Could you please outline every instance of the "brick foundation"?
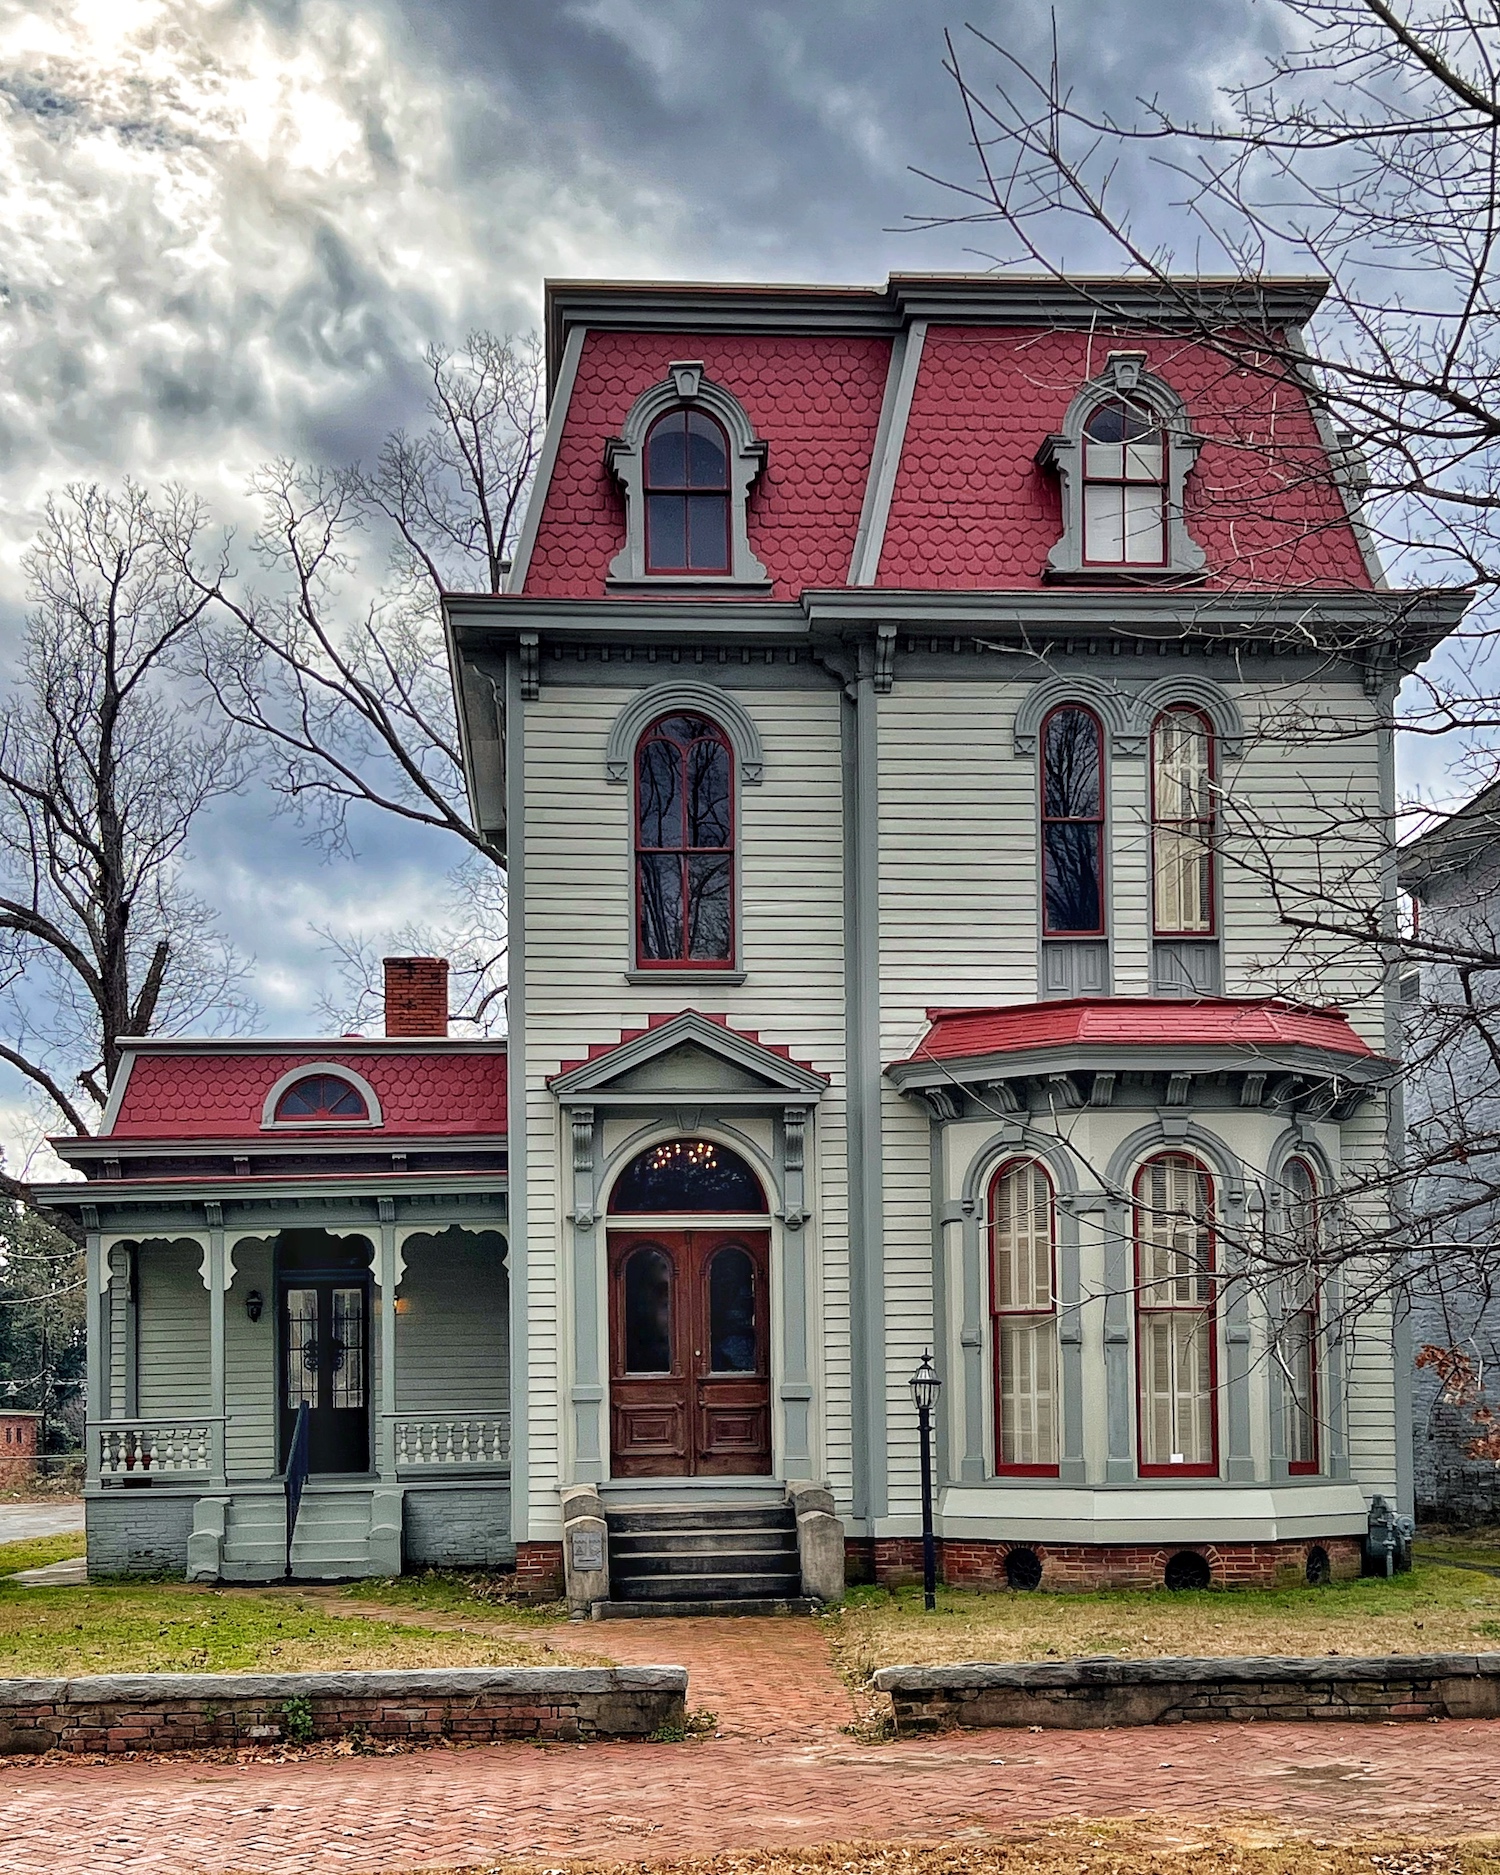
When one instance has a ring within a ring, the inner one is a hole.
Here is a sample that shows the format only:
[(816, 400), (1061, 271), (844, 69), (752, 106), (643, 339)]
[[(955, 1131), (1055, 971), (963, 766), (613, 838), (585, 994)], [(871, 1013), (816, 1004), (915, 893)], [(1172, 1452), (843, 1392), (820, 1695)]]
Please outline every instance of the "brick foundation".
[[(1042, 1590), (1075, 1590), (1163, 1587), (1167, 1561), (1186, 1550), (1208, 1562), (1212, 1587), (1274, 1587), (1306, 1582), (1309, 1552), (1319, 1547), (1327, 1554), (1332, 1580), (1354, 1579), (1361, 1573), (1362, 1545), (1356, 1537), (1330, 1537), (1291, 1541), (1208, 1544), (1126, 1545), (1049, 1544), (947, 1538), (938, 1540), (938, 1578), (946, 1585), (977, 1589), (1007, 1588), (1006, 1557), (1014, 1549), (1030, 1549), (1042, 1565)], [(850, 1539), (846, 1549), (851, 1581), (873, 1581), (892, 1587), (921, 1582), (922, 1544), (919, 1538)]]
[(540, 1602), (560, 1599), (564, 1593), (564, 1572), (562, 1542), (528, 1542), (517, 1544), (515, 1562), (516, 1592), (519, 1599)]
[(49, 1751), (113, 1754), (353, 1737), (380, 1741), (480, 1743), (512, 1738), (579, 1741), (595, 1738), (643, 1737), (684, 1722), (687, 1673), (679, 1667), (464, 1669), (326, 1674), (94, 1676), (67, 1681), (0, 1680), (0, 1754)]

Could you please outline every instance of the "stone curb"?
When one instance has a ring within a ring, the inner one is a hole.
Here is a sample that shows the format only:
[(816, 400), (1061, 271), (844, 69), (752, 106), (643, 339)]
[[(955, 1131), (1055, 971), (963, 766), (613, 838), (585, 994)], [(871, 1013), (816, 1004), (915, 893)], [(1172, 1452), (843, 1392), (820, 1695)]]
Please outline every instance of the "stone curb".
[(1500, 1678), (1500, 1653), (1423, 1655), (1279, 1657), (1162, 1657), (1134, 1660), (1105, 1656), (1066, 1662), (993, 1663), (975, 1662), (933, 1667), (898, 1666), (878, 1669), (873, 1682), (878, 1691), (911, 1692), (1006, 1689), (1029, 1690), (1135, 1685), (1278, 1684), (1295, 1685), (1470, 1677)]
[(237, 1674), (156, 1674), (89, 1676), (58, 1680), (0, 1679), (0, 1705), (43, 1704), (134, 1704), (151, 1706), (168, 1701), (268, 1701), (316, 1697), (395, 1698), (423, 1696), (465, 1698), (488, 1695), (543, 1699), (582, 1694), (637, 1693), (687, 1693), (687, 1669), (673, 1666), (627, 1666), (621, 1667), (416, 1669), (405, 1671), (351, 1671), (335, 1673)]

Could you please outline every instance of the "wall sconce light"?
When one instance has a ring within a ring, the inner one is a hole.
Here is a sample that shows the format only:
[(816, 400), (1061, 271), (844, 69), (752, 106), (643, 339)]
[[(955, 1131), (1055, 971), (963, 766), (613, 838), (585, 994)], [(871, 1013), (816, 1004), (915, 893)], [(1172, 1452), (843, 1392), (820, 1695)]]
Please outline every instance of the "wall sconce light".
[(245, 1308), (248, 1319), (252, 1323), (257, 1323), (261, 1317), (264, 1305), (263, 1295), (257, 1290), (252, 1289), (247, 1295), (245, 1301)]

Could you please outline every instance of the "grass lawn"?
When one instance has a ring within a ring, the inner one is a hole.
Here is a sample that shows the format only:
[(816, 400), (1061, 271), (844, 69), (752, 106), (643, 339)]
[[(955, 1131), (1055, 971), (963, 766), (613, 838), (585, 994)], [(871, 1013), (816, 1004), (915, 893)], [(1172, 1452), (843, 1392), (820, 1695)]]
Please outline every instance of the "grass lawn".
[(82, 1555), (85, 1551), (85, 1534), (82, 1530), (73, 1532), (0, 1544), (0, 1577)]
[(566, 1604), (561, 1601), (543, 1604), (524, 1604), (505, 1599), (512, 1577), (484, 1572), (465, 1572), (430, 1569), (396, 1578), (375, 1578), (348, 1584), (341, 1593), (345, 1599), (376, 1602), (386, 1607), (445, 1615), (459, 1615), (514, 1625), (521, 1629), (553, 1625), (566, 1616)]
[[(138, 1583), (31, 1589), (0, 1580), (0, 1677), (66, 1677), (87, 1673), (180, 1671), (231, 1672), (406, 1668), (479, 1665), (524, 1666), (559, 1664), (539, 1626), (484, 1634), (459, 1627), (437, 1630), (380, 1619), (378, 1611), (351, 1617), (332, 1614), (316, 1597), (236, 1588), (202, 1590), (175, 1583)], [(568, 1651), (565, 1664), (586, 1664), (589, 1657)]]
[(1358, 1654), (1500, 1650), (1500, 1579), (1457, 1568), (1421, 1563), (1407, 1575), (1281, 1590), (1119, 1591), (1084, 1593), (971, 1592), (939, 1589), (936, 1613), (923, 1613), (920, 1590), (852, 1589), (843, 1610), (827, 1618), (835, 1656), (845, 1674), (858, 1684), (885, 1665), (1034, 1660), (1110, 1653), (1121, 1657)]

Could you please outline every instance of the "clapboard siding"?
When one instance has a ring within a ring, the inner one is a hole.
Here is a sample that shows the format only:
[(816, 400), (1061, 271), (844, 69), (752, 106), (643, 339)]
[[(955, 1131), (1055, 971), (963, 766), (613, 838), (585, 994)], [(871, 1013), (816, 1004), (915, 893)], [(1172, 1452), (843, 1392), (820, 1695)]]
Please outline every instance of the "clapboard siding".
[(165, 1415), (204, 1415), (210, 1412), (209, 1336), (209, 1296), (199, 1274), (203, 1252), (197, 1244), (147, 1241), (138, 1252), (138, 1411), (142, 1418)]
[(396, 1411), (419, 1416), (507, 1415), (509, 1398), (509, 1300), (502, 1239), (495, 1233), (454, 1233), (408, 1240), (396, 1327)]
[(738, 792), (743, 984), (629, 985), (623, 977), (631, 962), (631, 790), (605, 781), (605, 752), (611, 725), (636, 692), (622, 687), (547, 689), (528, 709), (525, 733), (525, 912), (528, 1300), (531, 1507), (534, 1520), (555, 1519), (562, 1463), (560, 1395), (567, 1382), (559, 1363), (560, 1261), (564, 1245), (559, 1120), (546, 1077), (655, 1013), (697, 1006), (790, 1051), (831, 1077), (816, 1123), (811, 1239), (825, 1299), (824, 1321), (813, 1325), (814, 1356), (827, 1397), (825, 1467), (842, 1489), (850, 1479), (847, 1205), (844, 1183), (842, 778), (839, 697), (835, 690), (734, 690), (735, 699), (756, 723), (766, 752), (763, 783)]
[[(226, 1461), (231, 1478), (252, 1479), (275, 1477), (278, 1469), (276, 1447), (276, 1295), (271, 1242), (252, 1238), (233, 1245), (234, 1277), (226, 1300), (225, 1325)], [(254, 1289), (264, 1298), (261, 1319), (252, 1325), (245, 1311), (244, 1298)]]

